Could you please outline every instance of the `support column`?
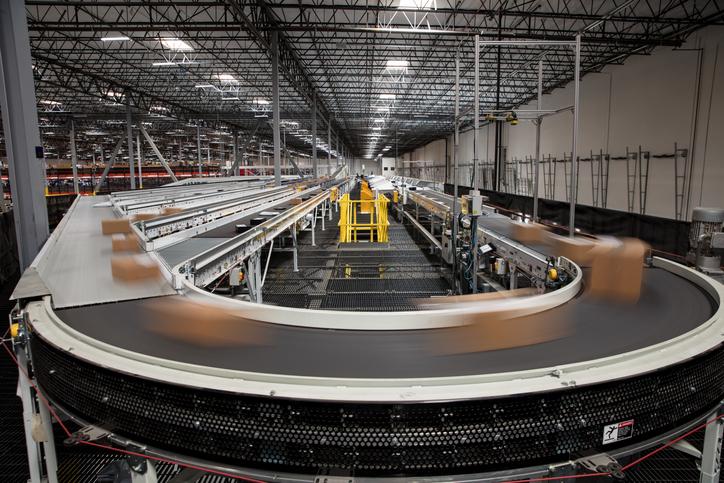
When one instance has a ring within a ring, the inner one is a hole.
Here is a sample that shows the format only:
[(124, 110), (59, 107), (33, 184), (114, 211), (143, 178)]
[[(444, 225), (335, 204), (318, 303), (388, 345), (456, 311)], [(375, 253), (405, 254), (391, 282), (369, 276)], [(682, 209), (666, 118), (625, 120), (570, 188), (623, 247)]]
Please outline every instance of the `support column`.
[(198, 125), (197, 128), (197, 154), (198, 170), (198, 174), (202, 176), (202, 164), (201, 143), (201, 132), (200, 125)]
[(311, 231), (312, 233), (311, 246), (316, 246), (316, 241), (315, 237), (316, 227), (317, 211), (317, 207), (314, 208), (312, 219), (311, 222)]
[[(459, 111), (460, 89), (459, 81), (460, 73), (460, 53), (457, 49), (455, 59), (455, 106), (454, 129), (454, 143), (453, 156), (454, 166), (453, 170), (454, 186), (453, 207), (452, 205), (453, 221), (451, 237), (452, 263), (452, 277), (455, 281), (454, 286), (457, 285), (458, 278), (456, 273), (457, 261), (457, 253), (456, 249), (457, 245), (458, 227), (458, 169), (459, 147)], [(455, 290), (457, 294), (457, 287)]]
[(142, 164), (143, 150), (141, 142), (140, 133), (138, 130), (136, 133), (136, 147), (137, 155), (138, 171), (139, 189), (143, 189), (143, 181)]
[(73, 181), (74, 191), (75, 195), (79, 194), (79, 186), (77, 166), (78, 161), (77, 156), (75, 138), (75, 124), (73, 118), (70, 121), (70, 137), (69, 142), (70, 146), (71, 158)]
[(280, 119), (280, 105), (279, 82), (279, 65), (278, 31), (272, 32), (272, 87), (273, 121), (273, 142), (274, 164), (274, 176), (275, 186), (281, 186), (281, 152)]
[(574, 89), (574, 114), (573, 125), (571, 171), (570, 202), (569, 225), (569, 237), (575, 237), (575, 210), (577, 201), (578, 173), (578, 159), (577, 152), (579, 120), (580, 88), (580, 65), (581, 43), (581, 34), (576, 35), (575, 54)]
[(327, 148), (328, 153), (327, 160), (328, 158), (327, 169), (327, 174), (331, 176), (331, 147), (332, 143), (331, 134), (331, 122), (328, 122), (328, 128), (327, 132), (328, 142), (328, 150)]
[[(536, 121), (535, 161), (533, 188), (533, 220), (538, 223), (539, 199), (539, 181), (540, 159), (540, 141), (541, 125), (543, 117), (539, 114)], [(543, 71), (543, 59), (541, 58), (538, 64), (538, 75), (537, 98), (537, 109), (539, 112), (542, 108)]]
[(47, 210), (45, 196), (45, 164), (37, 120), (36, 104), (25, 6), (24, 2), (17, 0), (0, 0), (0, 98), (6, 150), (8, 159), (9, 177), (14, 205), (14, 214), (20, 269), (24, 270), (33, 260), (49, 235)]
[(478, 144), (480, 124), (479, 119), (480, 108), (479, 99), (480, 95), (479, 90), (480, 85), (479, 78), (480, 63), (479, 59), (480, 55), (480, 36), (476, 34), (474, 42), (474, 118), (473, 152), (473, 171), (472, 182), (471, 184), (473, 189), (479, 189), (478, 170)]
[(339, 134), (337, 134), (336, 139), (336, 150), (335, 148), (336, 156), (336, 166), (339, 167), (340, 163), (340, 154), (339, 147), (340, 149), (339, 142)]
[(234, 130), (233, 135), (233, 144), (232, 163), (233, 169), (232, 176), (239, 176), (240, 170), (239, 171), (238, 153), (239, 149), (238, 148), (238, 132)]
[(127, 108), (127, 114), (126, 118), (127, 126), (127, 144), (128, 158), (130, 174), (130, 189), (135, 191), (136, 185), (134, 164), (133, 153), (133, 144), (132, 121), (132, 115), (130, 101), (127, 94), (126, 96)]
[(293, 254), (293, 272), (299, 272), (298, 263), (298, 255), (297, 232), (297, 225), (295, 222), (292, 227)]
[(167, 162), (146, 130), (143, 126), (143, 124), (139, 124), (139, 129), (148, 143), (151, 147), (154, 153), (161, 163), (169, 175), (173, 182), (177, 182), (178, 180)]
[(220, 151), (220, 157), (219, 168), (221, 171), (221, 168), (225, 166), (225, 136), (221, 135), (219, 139), (220, 139), (220, 145), (219, 143)]
[[(721, 418), (706, 426), (704, 437), (704, 445), (701, 456), (701, 468), (700, 483), (718, 483), (720, 479), (721, 467), (721, 463), (722, 441), (724, 437), (724, 422)], [(707, 417), (708, 421), (719, 417), (721, 411), (717, 410)]]
[(318, 170), (317, 149), (317, 144), (316, 140), (317, 136), (317, 115), (316, 93), (313, 97), (312, 106), (312, 157), (313, 177), (316, 178), (319, 176)]

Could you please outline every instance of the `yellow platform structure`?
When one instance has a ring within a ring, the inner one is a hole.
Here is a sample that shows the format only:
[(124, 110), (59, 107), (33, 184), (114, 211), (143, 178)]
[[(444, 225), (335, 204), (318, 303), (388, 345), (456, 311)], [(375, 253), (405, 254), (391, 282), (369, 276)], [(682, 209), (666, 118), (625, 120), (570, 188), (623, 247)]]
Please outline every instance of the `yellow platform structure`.
[[(364, 232), (369, 233), (369, 241), (388, 242), (388, 229), (389, 225), (388, 214), (388, 198), (383, 195), (379, 195), (375, 198), (365, 181), (363, 183), (360, 200), (352, 200), (347, 193), (339, 200), (340, 212), (340, 219), (339, 224), (340, 232), (339, 239), (340, 243), (358, 242), (358, 232)], [(369, 215), (369, 222), (363, 222), (359, 220), (358, 214)], [(369, 194), (365, 195), (365, 186)]]

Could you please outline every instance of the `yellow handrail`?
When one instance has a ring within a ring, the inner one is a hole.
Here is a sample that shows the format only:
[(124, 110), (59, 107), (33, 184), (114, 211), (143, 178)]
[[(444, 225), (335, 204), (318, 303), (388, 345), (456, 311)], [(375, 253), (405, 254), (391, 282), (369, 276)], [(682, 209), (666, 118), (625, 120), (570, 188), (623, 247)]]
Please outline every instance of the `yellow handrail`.
[[(389, 199), (383, 195), (379, 195), (376, 199), (370, 200), (351, 200), (349, 194), (345, 194), (339, 201), (340, 209), (340, 218), (339, 222), (340, 232), (339, 239), (340, 243), (357, 242), (357, 231), (370, 232), (370, 241), (388, 242), (388, 232), (389, 222), (387, 214)], [(367, 223), (358, 223), (357, 218), (357, 212), (362, 213), (369, 213), (371, 220)]]

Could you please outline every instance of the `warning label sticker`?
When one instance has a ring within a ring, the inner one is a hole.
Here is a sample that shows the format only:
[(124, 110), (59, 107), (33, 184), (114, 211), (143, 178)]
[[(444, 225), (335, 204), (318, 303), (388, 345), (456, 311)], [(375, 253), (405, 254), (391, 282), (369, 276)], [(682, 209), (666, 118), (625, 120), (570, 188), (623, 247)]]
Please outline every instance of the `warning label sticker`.
[(605, 425), (603, 429), (603, 444), (608, 444), (631, 438), (633, 436), (634, 420), (625, 421), (613, 424)]

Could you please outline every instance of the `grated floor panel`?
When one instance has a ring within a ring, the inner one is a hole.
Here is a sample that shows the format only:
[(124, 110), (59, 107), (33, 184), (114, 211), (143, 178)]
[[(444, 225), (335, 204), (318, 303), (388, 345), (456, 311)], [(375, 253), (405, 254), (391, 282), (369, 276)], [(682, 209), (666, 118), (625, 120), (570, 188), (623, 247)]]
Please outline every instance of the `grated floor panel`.
[(416, 310), (415, 299), (448, 294), (450, 289), (439, 258), (430, 254), (428, 245), (422, 240), (415, 240), (415, 233), (390, 217), (389, 243), (367, 242), (338, 244), (338, 214), (334, 212), (332, 221), (326, 220), (326, 230), (322, 232), (318, 222), (314, 247), (311, 243), (311, 232), (307, 231), (301, 233), (298, 238), (299, 255), (298, 262), (299, 272), (293, 272), (293, 255), (289, 252), (276, 252), (272, 258), (265, 283), (263, 296), (265, 303), (292, 307), (358, 311), (362, 310), (385, 311)]

